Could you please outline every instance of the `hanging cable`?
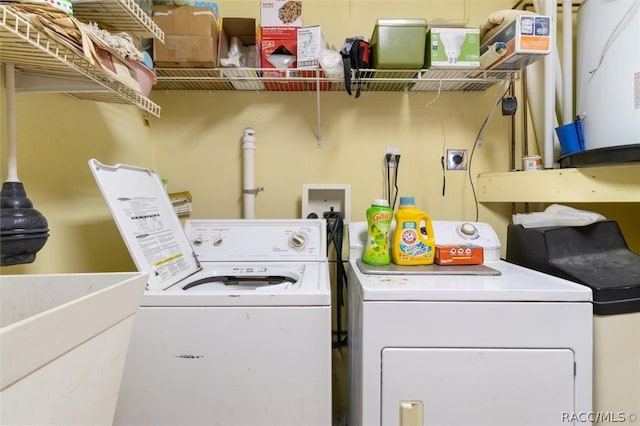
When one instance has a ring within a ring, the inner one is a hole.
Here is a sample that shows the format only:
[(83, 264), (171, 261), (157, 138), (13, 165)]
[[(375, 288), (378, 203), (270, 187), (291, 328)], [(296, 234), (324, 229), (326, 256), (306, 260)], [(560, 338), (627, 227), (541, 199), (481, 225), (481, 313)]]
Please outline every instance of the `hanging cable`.
[(611, 32), (602, 49), (599, 58), (598, 62), (594, 68), (588, 70), (588, 72), (591, 77), (598, 71), (602, 64), (605, 56), (609, 50), (609, 47), (611, 43), (621, 26), (625, 21), (637, 3), (637, 0), (634, 0), (630, 6)]
[(393, 203), (391, 206), (394, 211), (397, 200), (398, 196), (398, 171), (399, 167), (400, 155), (399, 154), (395, 154), (394, 159), (395, 163), (394, 182), (394, 187), (395, 191), (393, 199)]
[(391, 164), (393, 155), (390, 153), (385, 154), (386, 180), (385, 196), (390, 206), (392, 201), (391, 186)]
[(442, 176), (442, 194), (443, 198), (445, 196), (446, 184), (446, 176), (445, 157), (443, 156), (441, 156)]
[(440, 124), (442, 135), (442, 141), (443, 139), (442, 148), (441, 164), (442, 168), (442, 195), (444, 198), (446, 191), (446, 164), (445, 160), (446, 150), (446, 136), (443, 122), (441, 119)]
[(474, 200), (475, 210), (475, 221), (479, 221), (479, 210), (477, 197), (471, 171), (472, 161), (476, 148), (482, 146), (484, 134), (489, 123), (498, 105), (507, 93), (509, 89), (508, 83), (503, 83), (502, 87), (492, 109), (485, 119), (476, 137), (469, 157), (468, 168), (468, 176)]
[(341, 213), (332, 210), (322, 214), (327, 222), (327, 255), (329, 258), (329, 250), (332, 244), (335, 250), (336, 276), (336, 300), (335, 304), (336, 324), (336, 339), (332, 343), (332, 348), (337, 348), (346, 344), (347, 342), (346, 330), (342, 332), (342, 310), (344, 306), (344, 291), (347, 287), (347, 275), (342, 256), (343, 236), (344, 222)]

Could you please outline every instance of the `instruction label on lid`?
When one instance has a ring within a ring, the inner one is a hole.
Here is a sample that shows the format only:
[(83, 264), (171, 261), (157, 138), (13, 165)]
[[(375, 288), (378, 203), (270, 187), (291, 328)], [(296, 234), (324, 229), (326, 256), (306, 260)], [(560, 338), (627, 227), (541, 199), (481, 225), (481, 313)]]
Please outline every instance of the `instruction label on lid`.
[(192, 248), (185, 235), (179, 220), (164, 189), (161, 178), (153, 170), (124, 165), (107, 166), (95, 160), (90, 160), (89, 165), (124, 241), (139, 271), (149, 273), (148, 286), (150, 290), (163, 290), (201, 269), (193, 253)]

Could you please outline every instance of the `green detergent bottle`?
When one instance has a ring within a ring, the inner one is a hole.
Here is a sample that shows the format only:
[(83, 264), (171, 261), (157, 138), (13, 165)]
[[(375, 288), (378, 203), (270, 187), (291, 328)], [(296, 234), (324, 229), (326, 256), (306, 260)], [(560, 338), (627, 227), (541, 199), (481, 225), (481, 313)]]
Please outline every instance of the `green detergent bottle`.
[(362, 261), (372, 265), (386, 265), (390, 264), (389, 234), (394, 211), (389, 206), (388, 200), (383, 199), (375, 199), (370, 208), (367, 209), (366, 214), (368, 226), (368, 234)]

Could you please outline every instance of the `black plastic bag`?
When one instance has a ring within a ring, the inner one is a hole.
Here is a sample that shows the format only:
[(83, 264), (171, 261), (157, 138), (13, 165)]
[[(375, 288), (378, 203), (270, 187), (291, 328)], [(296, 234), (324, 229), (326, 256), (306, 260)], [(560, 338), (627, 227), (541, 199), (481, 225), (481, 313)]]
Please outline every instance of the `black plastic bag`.
[(357, 88), (355, 98), (360, 96), (362, 81), (359, 79), (367, 74), (361, 74), (361, 69), (370, 69), (370, 45), (363, 37), (359, 36), (357, 37), (347, 38), (342, 47), (340, 53), (343, 59), (344, 68), (345, 86), (346, 92), (352, 96), (351, 85), (352, 70), (355, 70), (354, 79), (357, 83)]

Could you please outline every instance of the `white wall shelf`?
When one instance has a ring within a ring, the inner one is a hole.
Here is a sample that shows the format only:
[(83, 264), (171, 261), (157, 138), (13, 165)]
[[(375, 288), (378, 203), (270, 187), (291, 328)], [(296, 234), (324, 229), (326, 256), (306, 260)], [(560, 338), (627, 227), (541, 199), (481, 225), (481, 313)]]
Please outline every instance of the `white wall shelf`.
[(153, 38), (164, 43), (164, 32), (156, 25), (151, 16), (146, 13), (132, 0), (74, 0), (73, 5), (74, 17), (84, 22), (98, 22), (102, 26), (111, 30), (123, 31), (133, 35), (144, 37)]
[[(222, 91), (226, 90), (263, 91), (298, 91), (345, 92), (345, 84), (342, 79), (326, 78), (320, 70), (308, 70), (290, 69), (278, 71), (272, 69), (250, 68), (155, 68), (159, 80), (152, 90), (205, 90)], [(362, 92), (370, 91), (387, 92), (464, 91), (483, 91), (497, 83), (518, 79), (519, 71), (461, 70), (435, 70), (431, 69), (413, 70), (372, 70), (361, 70), (359, 81), (352, 77), (352, 93), (356, 91), (359, 84)]]
[[(293, 69), (281, 70), (254, 68), (155, 68), (159, 80), (152, 90), (199, 90), (222, 91), (285, 92), (316, 92), (316, 147), (322, 147), (320, 108), (320, 94), (330, 92), (346, 92), (344, 79), (326, 78), (321, 70), (305, 70)], [(404, 92), (411, 93), (449, 91), (473, 92), (484, 91), (496, 83), (515, 81), (519, 75), (519, 71), (459, 70), (388, 70), (368, 69), (360, 71), (358, 80), (354, 71), (352, 75), (351, 91), (354, 95), (359, 89), (363, 92)]]
[(640, 162), (593, 167), (556, 169), (548, 170), (487, 173), (480, 174), (477, 181), (478, 201), (483, 202), (504, 202), (583, 203), (640, 202)]
[[(36, 29), (28, 20), (26, 16), (10, 5), (0, 5), (0, 63), (14, 64), (16, 71), (17, 91), (42, 91), (65, 92), (78, 98), (106, 102), (121, 103), (134, 105), (155, 116), (160, 117), (160, 107), (141, 94), (109, 76), (98, 67), (89, 63), (81, 52)], [(119, 2), (122, 0), (109, 0), (109, 2)]]

